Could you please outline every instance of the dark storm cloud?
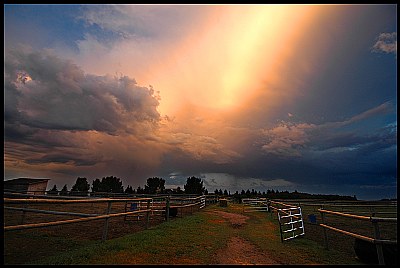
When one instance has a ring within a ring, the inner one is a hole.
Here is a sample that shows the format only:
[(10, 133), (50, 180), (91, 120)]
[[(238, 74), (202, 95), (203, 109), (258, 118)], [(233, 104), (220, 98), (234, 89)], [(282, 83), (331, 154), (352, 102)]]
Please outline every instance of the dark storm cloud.
[(53, 163), (64, 163), (62, 164), (70, 163), (76, 166), (92, 166), (100, 162), (101, 161), (100, 157), (91, 156), (85, 155), (81, 155), (72, 153), (68, 154), (64, 152), (60, 153), (50, 153), (38, 158), (33, 158), (29, 159), (29, 157), (25, 162), (29, 164)]
[[(20, 48), (7, 51), (5, 59), (5, 103), (5, 119), (7, 123), (12, 124), (18, 122), (24, 125), (40, 129), (73, 130), (94, 130), (111, 134), (119, 132), (135, 132), (137, 126), (141, 124), (155, 124), (159, 119), (159, 114), (157, 110), (158, 98), (152, 88), (141, 87), (137, 85), (135, 80), (128, 77), (95, 76), (86, 74), (77, 66), (69, 61), (63, 60), (49, 52), (34, 52)], [(28, 77), (29, 81), (21, 82), (21, 75)]]
[[(199, 175), (206, 173), (220, 174), (219, 180), (225, 176), (229, 176), (231, 185), (233, 185), (232, 178), (240, 178), (241, 183), (245, 181), (268, 185), (274, 185), (279, 180), (283, 179), (282, 183), (286, 183), (292, 187), (296, 185), (303, 187), (309, 185), (332, 185), (354, 183), (360, 185), (366, 184), (373, 185), (378, 181), (392, 183), (396, 176), (397, 123), (390, 123), (381, 128), (382, 123), (375, 125), (370, 122), (382, 120), (394, 114), (393, 104), (383, 103), (342, 121), (327, 122), (319, 124), (288, 122), (282, 121), (275, 126), (268, 129), (248, 131), (240, 131), (241, 135), (246, 134), (247, 138), (242, 140), (243, 144), (238, 147), (240, 155), (228, 162), (211, 161), (209, 157), (196, 159), (188, 153), (176, 148), (174, 153), (170, 152), (164, 155), (162, 170), (167, 174), (179, 172), (183, 178), (194, 174)], [(225, 133), (222, 137), (235, 137), (236, 128), (227, 128)], [(238, 139), (232, 139), (232, 146), (238, 146)], [(216, 184), (212, 182), (212, 177), (207, 177), (211, 186)], [(368, 129), (364, 124), (368, 122)]]
[(313, 145), (315, 146), (317, 145), (319, 150), (326, 150), (339, 147), (350, 147), (359, 146), (366, 143), (372, 142), (376, 140), (376, 137), (371, 137), (361, 136), (361, 137), (355, 133), (337, 133), (327, 137), (324, 136), (320, 138), (319, 142)]

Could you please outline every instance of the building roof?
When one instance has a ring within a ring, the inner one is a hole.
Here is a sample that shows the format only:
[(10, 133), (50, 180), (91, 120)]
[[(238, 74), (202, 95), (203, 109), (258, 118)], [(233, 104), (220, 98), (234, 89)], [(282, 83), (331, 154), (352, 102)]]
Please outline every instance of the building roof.
[(39, 183), (44, 182), (46, 182), (50, 179), (42, 179), (24, 178), (16, 178), (18, 179), (13, 179), (5, 181), (4, 182), (5, 185), (27, 185)]

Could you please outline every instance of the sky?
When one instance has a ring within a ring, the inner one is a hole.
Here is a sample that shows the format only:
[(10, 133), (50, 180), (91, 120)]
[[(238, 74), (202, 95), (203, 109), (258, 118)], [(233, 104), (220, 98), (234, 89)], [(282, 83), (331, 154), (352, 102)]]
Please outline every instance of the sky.
[(269, 189), (325, 194), (353, 195), (362, 200), (397, 197), (397, 5), (267, 5), (100, 5), (4, 5), (4, 180), (21, 177), (50, 178), (48, 189), (56, 185), (60, 190), (66, 183), (69, 190), (78, 177), (86, 177), (90, 184), (97, 178), (116, 176), (122, 179), (123, 186), (144, 187), (148, 177), (165, 178), (167, 188), (183, 187), (188, 177), (195, 176), (201, 178), (207, 190), (226, 189), (231, 192), (252, 189), (263, 192)]

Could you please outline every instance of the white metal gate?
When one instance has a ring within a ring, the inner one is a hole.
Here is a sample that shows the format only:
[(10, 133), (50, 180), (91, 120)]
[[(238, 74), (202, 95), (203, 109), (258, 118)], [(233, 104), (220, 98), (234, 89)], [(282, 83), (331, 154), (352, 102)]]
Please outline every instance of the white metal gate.
[(267, 211), (269, 211), (267, 203), (268, 203), (267, 199), (265, 198), (243, 198), (242, 200), (243, 208), (243, 212), (263, 211), (269, 212)]
[(201, 195), (200, 202), (200, 207), (199, 208), (201, 209), (205, 207), (206, 205), (206, 198), (204, 194), (202, 197)]
[(282, 242), (286, 240), (292, 239), (296, 237), (302, 236), (305, 234), (304, 231), (304, 226), (302, 214), (301, 207), (290, 207), (292, 208), (278, 209), (278, 218), (280, 226), (281, 240)]

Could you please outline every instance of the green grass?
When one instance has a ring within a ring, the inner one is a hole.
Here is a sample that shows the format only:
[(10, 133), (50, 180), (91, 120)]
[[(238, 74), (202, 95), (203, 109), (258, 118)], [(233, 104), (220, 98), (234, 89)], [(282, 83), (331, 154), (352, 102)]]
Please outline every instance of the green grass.
[(261, 249), (268, 252), (279, 261), (285, 264), (362, 264), (354, 258), (345, 256), (333, 248), (328, 251), (323, 248), (323, 245), (309, 239), (305, 236), (298, 238), (281, 242), (280, 237), (279, 226), (276, 219), (265, 213), (257, 212), (252, 214), (242, 233), (242, 236), (256, 245)]
[[(60, 264), (211, 264), (215, 263), (215, 255), (217, 251), (225, 247), (232, 236), (239, 236), (249, 241), (262, 250), (269, 253), (272, 258), (283, 264), (360, 264), (355, 258), (344, 255), (334, 249), (324, 250), (322, 244), (305, 237), (284, 242), (280, 242), (279, 226), (276, 219), (264, 212), (245, 213), (249, 218), (244, 226), (240, 228), (232, 228), (229, 222), (221, 220), (219, 216), (205, 212), (212, 210), (220, 210), (228, 212), (242, 214), (242, 205), (231, 204), (226, 208), (213, 205), (191, 215), (166, 222), (146, 230), (103, 242), (99, 241), (82, 241), (75, 245), (73, 249), (69, 248), (62, 251), (55, 249), (53, 251), (49, 250), (49, 257), (30, 262), (29, 264), (45, 264), (49, 265)], [(60, 238), (52, 237), (46, 237), (46, 243), (59, 242)]]
[[(80, 248), (94, 242), (83, 241), (49, 235), (48, 233), (44, 233), (34, 232), (34, 230), (24, 230), (4, 234), (4, 264), (23, 264), (28, 262), (28, 260), (33, 261), (39, 260), (51, 255), (60, 253), (61, 252), (68, 252), (76, 248)], [(13, 247), (19, 250), (11, 250), (12, 252), (7, 251), (7, 247)], [(9, 240), (15, 241), (9, 245)], [(40, 248), (40, 251), (35, 249)]]
[(36, 262), (34, 264), (126, 264), (133, 263), (160, 264), (176, 263), (180, 261), (183, 263), (207, 263), (211, 261), (210, 258), (215, 251), (225, 246), (230, 235), (229, 229), (227, 224), (210, 225), (209, 221), (219, 217), (203, 213), (197, 213), (193, 215), (163, 223), (153, 228), (123, 237), (103, 242), (96, 242), (69, 252), (50, 257)]

